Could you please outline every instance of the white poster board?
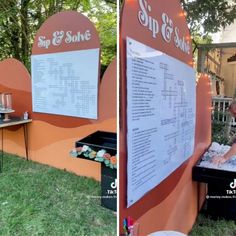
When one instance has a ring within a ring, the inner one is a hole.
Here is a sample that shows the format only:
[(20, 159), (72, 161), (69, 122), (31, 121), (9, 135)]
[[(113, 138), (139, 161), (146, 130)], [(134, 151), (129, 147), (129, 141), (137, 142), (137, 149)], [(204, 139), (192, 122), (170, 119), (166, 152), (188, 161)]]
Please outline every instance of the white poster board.
[(195, 120), (196, 98), (195, 73), (192, 67), (166, 54), (151, 48), (130, 38), (127, 38), (127, 135), (128, 157), (127, 169), (128, 179), (128, 195), (127, 203), (128, 207), (133, 204), (149, 191), (170, 175), (174, 171), (186, 160), (192, 155), (194, 146)]
[(37, 112), (87, 118), (97, 119), (98, 95), (99, 49), (90, 49), (88, 50), (72, 51), (60, 53), (55, 53), (35, 55), (31, 55), (32, 75), (32, 89), (33, 111)]

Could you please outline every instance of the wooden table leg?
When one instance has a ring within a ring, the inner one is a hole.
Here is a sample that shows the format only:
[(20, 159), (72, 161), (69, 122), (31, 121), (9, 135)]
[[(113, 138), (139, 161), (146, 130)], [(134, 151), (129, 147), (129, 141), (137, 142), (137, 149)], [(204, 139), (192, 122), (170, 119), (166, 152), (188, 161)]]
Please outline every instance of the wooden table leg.
[(24, 135), (25, 146), (26, 160), (28, 161), (29, 160), (28, 155), (28, 135), (27, 124), (25, 124), (23, 125)]
[(3, 128), (1, 128), (1, 167), (0, 171), (2, 174), (3, 170), (3, 154), (4, 156), (3, 151)]

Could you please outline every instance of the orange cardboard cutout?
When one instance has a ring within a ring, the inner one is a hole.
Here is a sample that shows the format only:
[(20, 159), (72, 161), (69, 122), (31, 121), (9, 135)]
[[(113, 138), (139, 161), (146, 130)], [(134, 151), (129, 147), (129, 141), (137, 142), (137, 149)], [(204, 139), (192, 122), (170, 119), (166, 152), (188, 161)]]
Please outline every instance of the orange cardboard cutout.
[(95, 48), (100, 48), (100, 41), (96, 29), (94, 25), (87, 17), (80, 13), (75, 11), (63, 11), (65, 12), (60, 12), (48, 18), (40, 28), (36, 34), (32, 50), (32, 55), (39, 54), (53, 53), (78, 50), (83, 50)]
[[(94, 25), (87, 17), (80, 13), (73, 11), (65, 11), (56, 14), (48, 18), (40, 28), (36, 34), (32, 50), (32, 55), (63, 52), (91, 49), (100, 48), (100, 41), (96, 30)], [(68, 127), (66, 128), (76, 127), (80, 125), (84, 125), (91, 124), (97, 121), (82, 118), (65, 116), (61, 115), (56, 115), (34, 112), (31, 117), (35, 120), (43, 120), (57, 126), (62, 127)], [(87, 65), (87, 69), (91, 70), (90, 65)], [(99, 117), (99, 111), (98, 114)]]
[[(126, 0), (122, 10), (121, 21), (120, 58), (121, 62), (120, 79), (121, 94), (120, 139), (120, 163), (119, 167), (120, 175), (120, 230), (122, 231), (122, 225), (123, 219), (129, 216), (135, 219), (139, 224), (139, 235), (146, 235), (157, 230), (161, 230), (165, 229), (182, 231), (186, 233), (190, 230), (197, 214), (196, 203), (196, 185), (192, 181), (191, 170), (194, 163), (200, 156), (210, 143), (210, 110), (208, 110), (210, 101), (209, 86), (205, 84), (202, 86), (201, 96), (198, 90), (197, 93), (197, 109), (196, 142), (194, 155), (167, 178), (136, 203), (129, 208), (126, 207), (127, 191), (127, 142), (126, 137), (127, 133), (126, 112), (126, 102), (127, 98), (126, 89), (126, 37), (132, 38), (148, 46), (161, 51), (189, 65), (193, 64), (190, 35), (184, 15), (184, 13), (178, 0), (172, 1), (150, 0), (145, 1), (141, 0), (136, 1), (132, 0)], [(200, 135), (198, 129), (201, 125), (205, 126)], [(203, 104), (199, 104), (200, 95), (205, 102)], [(198, 121), (204, 117), (204, 122)], [(178, 212), (178, 217), (172, 217), (177, 215)]]
[[(117, 70), (117, 62), (116, 57), (105, 71), (100, 87), (99, 102), (99, 118), (102, 120), (108, 119), (112, 118), (117, 117), (117, 80), (111, 78), (116, 78)], [(107, 82), (103, 82), (104, 79)], [(108, 108), (107, 106), (109, 106), (109, 110)]]
[[(107, 73), (105, 73), (101, 83), (101, 87), (100, 91), (102, 95), (99, 104), (102, 119), (99, 119), (96, 123), (84, 125), (85, 124), (78, 123), (77, 127), (71, 128), (60, 127), (53, 125), (46, 121), (42, 120), (35, 120), (28, 126), (29, 144), (29, 159), (35, 161), (73, 172), (77, 174), (95, 178), (95, 179), (100, 180), (100, 164), (95, 162), (77, 158), (73, 158), (69, 156), (69, 151), (73, 148), (75, 141), (76, 141), (98, 130), (116, 132), (116, 92), (110, 93), (109, 98), (111, 99), (105, 99), (107, 95), (106, 91), (112, 90), (111, 86), (116, 85), (116, 61), (115, 59), (107, 69)], [(13, 115), (23, 116), (23, 112), (27, 110), (29, 111), (32, 106), (31, 101), (31, 92), (28, 91), (31, 80), (30, 75), (22, 64), (18, 61), (14, 59), (7, 59), (0, 63), (0, 70), (2, 73), (0, 80), (0, 91), (5, 92), (12, 92), (13, 100), (13, 107), (16, 111)], [(4, 130), (4, 151), (11, 153), (15, 153), (21, 156), (25, 156), (23, 133), (23, 129), (19, 130), (10, 128)]]
[[(25, 67), (18, 61), (14, 59), (8, 59), (0, 62), (1, 79), (0, 77), (0, 91), (5, 92), (11, 92), (13, 97), (13, 109), (17, 111), (13, 115), (23, 116), (23, 111), (28, 111), (30, 116), (34, 121), (28, 125), (29, 145), (29, 159), (35, 161), (73, 172), (77, 174), (92, 177), (98, 180), (101, 178), (100, 163), (92, 162), (88, 160), (76, 158), (72, 158), (69, 154), (70, 150), (73, 148), (76, 141), (98, 130), (112, 132), (116, 132), (116, 61), (115, 59), (107, 69), (101, 81), (100, 94), (98, 103), (99, 105), (99, 118), (95, 121), (73, 117), (54, 115), (36, 113), (32, 112), (31, 78)], [(94, 48), (99, 48), (100, 45), (97, 33), (93, 25), (86, 17), (79, 13), (69, 11), (59, 13), (49, 18), (42, 26), (39, 30), (36, 36), (33, 48), (33, 54), (39, 54)], [(57, 47), (39, 48), (36, 45), (38, 41), (37, 36), (42, 35), (48, 38), (52, 32), (63, 30), (70, 30), (73, 32), (82, 32), (86, 29), (90, 29), (92, 40), (81, 43), (77, 43), (69, 45), (65, 44)], [(25, 156), (23, 130), (4, 129), (4, 151), (17, 154), (21, 156)]]

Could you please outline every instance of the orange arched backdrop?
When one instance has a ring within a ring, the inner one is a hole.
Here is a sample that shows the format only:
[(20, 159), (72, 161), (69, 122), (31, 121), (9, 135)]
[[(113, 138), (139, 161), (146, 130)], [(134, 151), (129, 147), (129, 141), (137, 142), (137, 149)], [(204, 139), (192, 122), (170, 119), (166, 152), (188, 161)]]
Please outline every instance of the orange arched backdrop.
[[(127, 102), (126, 85), (126, 37), (130, 37), (153, 48), (161, 51), (187, 64), (192, 65), (192, 52), (191, 47), (189, 54), (183, 52), (176, 48), (173, 43), (166, 43), (163, 39), (160, 34), (154, 38), (148, 27), (143, 27), (138, 20), (138, 13), (141, 9), (138, 3), (143, 1), (126, 0), (122, 10), (120, 30), (121, 34), (120, 41), (120, 69), (120, 87), (121, 91), (120, 102), (121, 106), (120, 127), (120, 163), (119, 167), (120, 179), (120, 232), (122, 228), (123, 219), (129, 216), (139, 223), (139, 235), (143, 235), (160, 230), (177, 230), (187, 233), (191, 228), (197, 215), (198, 198), (198, 191), (204, 196), (204, 188), (199, 189), (196, 183), (192, 182), (192, 167), (209, 145), (211, 140), (211, 98), (209, 81), (205, 78), (200, 78), (197, 88), (197, 102), (196, 121), (195, 148), (193, 156), (185, 162), (174, 172), (154, 189), (147, 193), (144, 197), (129, 208), (126, 207), (127, 189), (127, 143), (126, 138), (127, 134), (126, 111)], [(162, 22), (161, 15), (164, 12), (170, 16), (176, 26), (178, 26), (186, 41), (190, 42), (190, 35), (184, 15), (179, 0), (172, 1), (150, 0), (145, 2), (149, 3), (151, 11), (147, 13), (159, 22)]]
[[(66, 116), (44, 114), (32, 112), (31, 77), (25, 67), (18, 61), (14, 59), (8, 59), (0, 62), (1, 79), (0, 77), (0, 91), (5, 92), (11, 92), (13, 97), (13, 109), (17, 111), (13, 115), (23, 116), (23, 111), (28, 111), (30, 116), (34, 121), (28, 125), (29, 145), (29, 159), (73, 172), (77, 174), (92, 177), (98, 180), (101, 178), (100, 169), (100, 164), (95, 162), (70, 157), (69, 152), (73, 148), (76, 141), (98, 130), (116, 132), (116, 60), (113, 61), (106, 71), (102, 79), (99, 87), (98, 108), (99, 115), (97, 120), (92, 120)], [(68, 11), (59, 13), (49, 18), (42, 26), (39, 30), (35, 38), (35, 42), (33, 48), (33, 54), (38, 54), (77, 50), (93, 48), (100, 48), (100, 44), (98, 36), (94, 26), (85, 16), (77, 12)], [(53, 31), (62, 30), (83, 31), (85, 28), (90, 30), (92, 36), (90, 41), (86, 43), (66, 45), (59, 47), (49, 48), (47, 49), (35, 47), (38, 35), (44, 35), (49, 36)], [(13, 130), (9, 129), (4, 132), (4, 151), (25, 156), (23, 132)]]
[[(98, 34), (92, 22), (86, 17), (82, 14), (74, 11), (65, 11), (56, 14), (50, 17), (45, 21), (36, 34), (32, 50), (32, 55), (37, 55), (42, 54), (64, 52), (91, 49), (100, 48), (100, 42)], [(76, 127), (82, 125), (89, 124), (94, 122), (94, 120), (80, 118), (74, 117), (67, 117), (55, 115), (42, 113), (33, 113), (31, 118), (44, 121), (60, 127)], [(86, 32), (86, 30), (90, 30), (91, 35), (91, 39), (87, 41), (83, 41), (67, 44), (64, 40), (57, 46), (52, 45), (52, 41), (53, 35), (56, 31), (60, 32), (63, 31), (65, 39), (65, 32), (69, 31), (76, 35), (78, 31), (79, 32)], [(39, 46), (39, 37), (45, 37), (45, 40), (52, 40), (48, 48)], [(88, 70), (92, 70), (89, 64), (88, 66)]]

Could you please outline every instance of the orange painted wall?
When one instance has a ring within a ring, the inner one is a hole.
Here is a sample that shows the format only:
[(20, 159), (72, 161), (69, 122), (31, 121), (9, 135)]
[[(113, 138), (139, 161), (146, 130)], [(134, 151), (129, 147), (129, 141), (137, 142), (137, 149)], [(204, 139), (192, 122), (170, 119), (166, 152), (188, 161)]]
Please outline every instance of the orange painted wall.
[[(126, 0), (122, 10), (120, 28), (121, 35), (120, 40), (120, 64), (121, 68), (120, 75), (121, 75), (120, 82), (121, 93), (120, 102), (121, 106), (120, 125), (120, 163), (119, 167), (120, 181), (120, 232), (122, 232), (122, 225), (123, 219), (129, 216), (135, 220), (139, 225), (139, 235), (145, 235), (160, 230), (174, 230), (186, 233), (190, 231), (198, 213), (198, 190), (200, 194), (200, 205), (204, 199), (205, 189), (205, 185), (199, 185), (192, 181), (192, 167), (201, 156), (210, 144), (211, 140), (211, 104), (210, 85), (207, 77), (201, 77), (196, 88), (197, 98), (195, 145), (194, 154), (167, 178), (132, 206), (128, 208), (126, 207), (127, 189), (127, 146), (126, 137), (127, 133), (126, 110), (127, 100), (126, 95), (126, 37), (128, 36), (178, 59), (187, 64), (192, 65), (192, 53), (186, 54), (176, 49), (174, 44), (167, 44), (162, 38), (160, 32), (156, 39), (151, 36), (149, 29), (144, 27), (139, 23), (137, 15), (140, 10), (138, 5), (138, 1), (130, 0)], [(190, 40), (190, 34), (179, 1), (168, 0), (164, 2), (160, 0), (151, 0), (147, 1), (150, 4), (152, 11), (148, 13), (154, 18), (161, 22), (161, 15), (164, 11), (171, 17), (175, 25), (179, 27), (186, 40)]]
[[(29, 159), (35, 161), (76, 173), (77, 174), (92, 177), (100, 181), (100, 163), (93, 162), (82, 159), (69, 157), (69, 151), (73, 148), (76, 141), (98, 130), (105, 131), (116, 132), (117, 119), (116, 118), (116, 60), (113, 61), (107, 69), (100, 83), (99, 75), (98, 77), (99, 89), (98, 104), (98, 120), (93, 120), (75, 117), (64, 116), (49, 114), (32, 112), (31, 77), (25, 67), (18, 61), (14, 59), (8, 59), (0, 62), (0, 92), (11, 92), (13, 101), (13, 109), (17, 111), (12, 115), (23, 116), (23, 111), (28, 111), (30, 116), (34, 121), (28, 125), (29, 145)], [(52, 16), (44, 23), (36, 34), (32, 52), (33, 55), (38, 54), (62, 52), (77, 50), (83, 50), (95, 48), (100, 48), (100, 42), (97, 31), (88, 18), (77, 12), (71, 11), (64, 11), (56, 14)], [(58, 30), (62, 30), (66, 31), (71, 30), (74, 35), (77, 32), (83, 32), (89, 29), (91, 34), (91, 40), (84, 42), (68, 44), (64, 42), (59, 46), (52, 46), (47, 49), (38, 47), (38, 36), (52, 37), (52, 33)], [(23, 133), (23, 129), (19, 127), (14, 128), (4, 129), (4, 151), (17, 154), (21, 156), (25, 156)]]
[[(99, 105), (100, 118), (92, 123), (84, 124), (80, 125), (78, 121), (78, 127), (64, 128), (66, 127), (59, 127), (45, 121), (34, 119), (34, 113), (32, 113), (31, 95), (30, 88), (31, 79), (29, 74), (23, 65), (18, 61), (14, 59), (9, 59), (0, 63), (0, 70), (1, 74), (0, 83), (0, 91), (5, 92), (12, 92), (13, 100), (13, 108), (17, 111), (12, 115), (21, 115), (22, 117), (24, 111), (29, 111), (30, 115), (33, 119), (32, 123), (28, 125), (29, 145), (29, 159), (35, 161), (73, 172), (77, 174), (95, 178), (95, 179), (100, 180), (100, 164), (86, 160), (73, 158), (69, 156), (69, 152), (74, 146), (74, 142), (98, 130), (116, 132), (116, 60), (114, 60), (108, 68), (103, 77), (100, 88)], [(17, 154), (21, 156), (25, 156), (23, 133), (23, 129), (20, 127), (14, 128), (4, 129), (4, 151)], [(58, 116), (58, 119), (64, 119), (64, 122), (68, 122), (67, 117), (62, 117)], [(14, 67), (14, 73), (12, 70)]]

